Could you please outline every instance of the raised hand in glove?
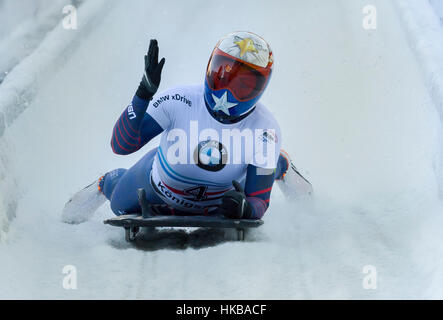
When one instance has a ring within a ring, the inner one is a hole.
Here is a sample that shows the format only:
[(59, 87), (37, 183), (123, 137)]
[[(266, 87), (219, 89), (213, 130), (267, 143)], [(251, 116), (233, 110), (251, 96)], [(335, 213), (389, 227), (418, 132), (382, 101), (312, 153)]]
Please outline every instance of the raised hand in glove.
[(220, 212), (226, 217), (232, 219), (247, 219), (251, 217), (252, 213), (252, 208), (246, 198), (245, 192), (241, 186), (237, 181), (232, 181), (235, 190), (231, 190), (225, 193), (222, 199), (222, 203), (219, 208)]
[(158, 57), (159, 49), (158, 45), (157, 40), (153, 39), (150, 42), (150, 44), (148, 52), (145, 56), (145, 71), (141, 82), (136, 93), (139, 98), (146, 100), (151, 100), (154, 95), (157, 91), (161, 80), (161, 73), (165, 62), (165, 58), (162, 58), (160, 62), (158, 62)]

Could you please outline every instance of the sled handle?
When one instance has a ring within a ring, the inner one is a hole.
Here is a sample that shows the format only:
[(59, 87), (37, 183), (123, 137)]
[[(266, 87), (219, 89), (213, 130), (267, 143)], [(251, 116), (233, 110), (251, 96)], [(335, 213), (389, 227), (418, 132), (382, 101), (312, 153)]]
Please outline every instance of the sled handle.
[(151, 207), (147, 199), (146, 195), (146, 191), (142, 188), (141, 188), (137, 190), (139, 204), (141, 208), (142, 217), (145, 218), (153, 217), (154, 215)]

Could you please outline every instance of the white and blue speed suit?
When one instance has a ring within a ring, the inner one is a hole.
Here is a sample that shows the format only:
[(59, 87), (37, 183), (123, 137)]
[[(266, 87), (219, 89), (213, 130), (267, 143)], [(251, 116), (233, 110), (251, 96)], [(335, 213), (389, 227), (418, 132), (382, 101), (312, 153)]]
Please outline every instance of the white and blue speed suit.
[(258, 103), (252, 113), (237, 123), (223, 124), (214, 119), (208, 111), (204, 99), (203, 86), (195, 85), (176, 87), (157, 94), (151, 101), (143, 100), (136, 96), (120, 117), (114, 127), (111, 143), (113, 151), (117, 154), (126, 155), (137, 151), (157, 135), (161, 134), (159, 147), (150, 151), (130, 169), (117, 169), (106, 174), (101, 182), (103, 194), (110, 200), (113, 212), (118, 215), (140, 211), (136, 190), (143, 187), (151, 204), (164, 204), (166, 214), (215, 214), (225, 191), (233, 189), (232, 180), (243, 182), (248, 202), (252, 205), (253, 218), (260, 219), (267, 209), (274, 180), (280, 177), (287, 167), (287, 162), (280, 157), (281, 138), (279, 125), (264, 105)]

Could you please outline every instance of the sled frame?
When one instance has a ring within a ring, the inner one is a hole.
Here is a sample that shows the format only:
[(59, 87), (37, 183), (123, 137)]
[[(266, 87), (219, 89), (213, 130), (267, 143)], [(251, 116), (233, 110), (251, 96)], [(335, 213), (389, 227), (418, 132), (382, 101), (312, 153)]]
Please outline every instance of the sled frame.
[(221, 215), (209, 216), (175, 216), (155, 215), (153, 208), (156, 206), (149, 204), (146, 197), (146, 193), (144, 189), (138, 189), (138, 197), (139, 203), (142, 210), (141, 214), (131, 214), (123, 215), (103, 221), (105, 224), (125, 228), (125, 241), (130, 242), (135, 241), (141, 228), (150, 228), (154, 229), (157, 227), (184, 227), (207, 228), (224, 228), (235, 229), (237, 232), (237, 241), (245, 241), (245, 234), (247, 229), (260, 227), (263, 223), (263, 220), (241, 219), (229, 219)]

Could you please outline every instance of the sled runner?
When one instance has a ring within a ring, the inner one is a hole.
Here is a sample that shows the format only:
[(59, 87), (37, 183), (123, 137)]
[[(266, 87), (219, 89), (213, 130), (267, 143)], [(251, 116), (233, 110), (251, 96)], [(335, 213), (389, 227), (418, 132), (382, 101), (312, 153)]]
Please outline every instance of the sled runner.
[(261, 220), (243, 219), (229, 219), (221, 215), (209, 216), (175, 216), (155, 215), (155, 205), (150, 205), (147, 200), (145, 190), (139, 188), (138, 193), (139, 202), (142, 209), (142, 215), (134, 214), (122, 215), (117, 217), (105, 220), (104, 223), (112, 226), (123, 227), (125, 230), (125, 237), (126, 241), (131, 242), (135, 240), (138, 233), (142, 227), (150, 228), (161, 227), (186, 227), (209, 228), (231, 228), (237, 230), (237, 239), (242, 242), (245, 237), (245, 230), (251, 228), (256, 228), (265, 223)]

